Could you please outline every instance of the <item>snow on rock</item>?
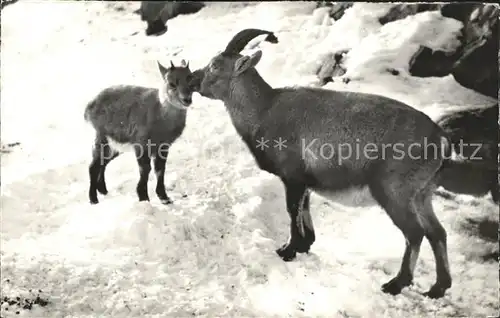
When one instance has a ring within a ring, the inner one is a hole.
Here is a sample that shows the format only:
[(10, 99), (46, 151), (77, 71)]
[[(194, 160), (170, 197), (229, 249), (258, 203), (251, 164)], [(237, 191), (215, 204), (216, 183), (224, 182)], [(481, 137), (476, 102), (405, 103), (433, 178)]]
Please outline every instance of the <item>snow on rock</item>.
[[(439, 316), (487, 316), (498, 310), (498, 263), (480, 258), (498, 248), (498, 244), (475, 233), (489, 222), (498, 222), (498, 209), (486, 198), (474, 198), (458, 195), (452, 200), (436, 198), (433, 205), (449, 234), (449, 249), (454, 285), (444, 299), (433, 301), (420, 296), (434, 281), (434, 260), (429, 246), (424, 242), (415, 274), (415, 284), (396, 298), (382, 294), (379, 286), (397, 274), (404, 247), (404, 237), (379, 208), (345, 206), (312, 194), (311, 210), (317, 238), (310, 253), (285, 264), (273, 251), (287, 240), (289, 223), (282, 184), (277, 178), (259, 170), (236, 132), (222, 103), (195, 96), (184, 133), (170, 151), (165, 180), (173, 205), (161, 206), (154, 193), (155, 179), (152, 173), (149, 184), (151, 202), (136, 202), (135, 190), (138, 174), (133, 154), (119, 156), (107, 169), (108, 194), (96, 207), (88, 204), (88, 171), (92, 131), (83, 121), (83, 109), (90, 98), (107, 85), (126, 83), (154, 86), (159, 82), (154, 60), (188, 59), (193, 69), (204, 66), (238, 30), (247, 27), (269, 28), (278, 36), (279, 44), (258, 43), (264, 54), (257, 68), (271, 85), (313, 85), (314, 65), (323, 52), (344, 48), (351, 49), (350, 65), (359, 75), (370, 74), (364, 79), (327, 84), (330, 89), (372, 92), (402, 100), (432, 115), (461, 106), (482, 106), (491, 100), (458, 85), (452, 77), (423, 79), (385, 73), (384, 67), (405, 67), (417, 42), (451, 50), (458, 25), (427, 13), (381, 26), (378, 21), (394, 4), (356, 4), (339, 20), (332, 23), (314, 9), (314, 3), (209, 3), (198, 13), (169, 20), (169, 31), (160, 37), (145, 37), (139, 16), (132, 14), (134, 3), (124, 4), (126, 11), (118, 11), (104, 2), (20, 2), (2, 9), (2, 138), (21, 141), (21, 145), (8, 155), (2, 154), (1, 296), (23, 297), (40, 288), (49, 305), (25, 310), (2, 304), (0, 316), (49, 317), (258, 317)], [(38, 25), (27, 30), (18, 25), (27, 19)]]
[(399, 71), (403, 71), (408, 74), (409, 66), (409, 62), (422, 44), (433, 49), (452, 53), (460, 46), (460, 42), (457, 37), (462, 26), (460, 22), (453, 19), (443, 18), (439, 12), (423, 12), (382, 26), (379, 31), (366, 37), (354, 48), (347, 54), (345, 65), (347, 69), (346, 77), (359, 77), (386, 72), (391, 69), (395, 69)]

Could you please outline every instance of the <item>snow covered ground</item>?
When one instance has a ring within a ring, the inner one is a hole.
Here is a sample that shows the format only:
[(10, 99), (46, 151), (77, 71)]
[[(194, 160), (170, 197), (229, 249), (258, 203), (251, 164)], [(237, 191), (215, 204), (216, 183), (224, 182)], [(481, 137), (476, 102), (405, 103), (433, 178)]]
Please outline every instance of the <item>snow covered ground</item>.
[[(398, 272), (405, 242), (401, 234), (380, 208), (350, 208), (313, 195), (311, 208), (318, 237), (309, 255), (299, 255), (295, 262), (284, 263), (273, 251), (287, 239), (288, 222), (282, 185), (277, 179), (259, 170), (235, 131), (222, 104), (196, 96), (183, 137), (173, 146), (167, 167), (166, 181), (175, 204), (163, 207), (154, 195), (154, 182), (150, 182), (151, 203), (136, 203), (135, 186), (139, 174), (132, 153), (117, 158), (107, 169), (109, 195), (96, 206), (88, 204), (87, 189), (92, 132), (83, 121), (83, 107), (94, 94), (107, 85), (125, 83), (156, 86), (159, 81), (155, 61), (188, 59), (193, 69), (204, 65), (237, 31), (250, 26), (275, 31), (280, 44), (262, 43), (263, 57), (257, 68), (271, 85), (316, 85), (314, 70), (325, 53), (351, 48), (346, 63), (350, 84), (338, 80), (325, 86), (331, 89), (373, 92), (401, 100), (435, 117), (459, 107), (487, 107), (493, 100), (458, 85), (451, 76), (440, 78), (411, 78), (407, 63), (420, 44), (446, 51), (454, 50), (460, 24), (430, 11), (382, 26), (376, 21), (392, 4), (357, 4), (337, 22), (331, 22), (323, 8), (313, 13), (315, 3), (212, 3), (197, 14), (178, 17), (168, 22), (169, 31), (161, 37), (145, 38), (140, 17), (132, 13), (140, 3), (21, 1), (2, 10), (1, 77), (1, 133), (3, 143), (20, 142), (20, 146), (1, 156), (1, 297), (29, 296), (29, 290), (38, 290), (50, 304), (27, 311), (2, 303), (1, 316), (44, 317), (353, 317), (485, 316), (498, 314), (498, 262), (483, 257), (498, 250), (498, 243), (478, 234), (481, 229), (498, 223), (498, 209), (488, 197), (474, 198), (463, 195), (434, 199), (435, 210), (448, 232), (449, 254), (454, 284), (443, 299), (431, 300), (420, 295), (434, 283), (434, 262), (429, 244), (424, 241), (415, 274), (415, 284), (396, 298), (382, 293), (379, 286)], [(400, 70), (399, 77), (386, 72), (388, 67)]]

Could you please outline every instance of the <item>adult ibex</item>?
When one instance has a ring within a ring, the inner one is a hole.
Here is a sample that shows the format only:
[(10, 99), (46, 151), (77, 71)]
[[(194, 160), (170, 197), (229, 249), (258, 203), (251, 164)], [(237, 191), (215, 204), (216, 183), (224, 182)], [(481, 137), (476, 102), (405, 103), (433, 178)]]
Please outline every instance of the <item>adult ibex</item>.
[[(423, 113), (399, 101), (376, 95), (351, 92), (343, 92), (309, 87), (289, 88), (273, 88), (260, 76), (255, 67), (262, 57), (260, 50), (249, 56), (242, 56), (240, 52), (252, 38), (266, 33), (268, 42), (276, 43), (277, 39), (272, 32), (255, 29), (245, 29), (235, 35), (223, 52), (213, 57), (207, 66), (194, 72), (192, 84), (202, 96), (223, 101), (236, 130), (248, 147), (260, 168), (279, 177), (284, 184), (286, 195), (286, 205), (290, 218), (290, 237), (287, 243), (276, 251), (283, 260), (290, 261), (295, 257), (297, 252), (308, 252), (315, 239), (315, 233), (309, 210), (309, 189), (320, 192), (335, 192), (347, 189), (367, 187), (372, 197), (386, 212), (405, 237), (406, 245), (399, 274), (381, 287), (385, 293), (397, 294), (412, 282), (414, 270), (423, 236), (429, 240), (435, 256), (437, 276), (436, 282), (425, 295), (434, 298), (442, 297), (452, 283), (448, 261), (446, 232), (434, 213), (432, 203), (434, 180), (451, 151), (449, 142), (441, 128)], [(287, 143), (282, 147), (263, 146), (264, 140), (280, 140)], [(341, 145), (351, 150), (351, 155), (347, 156), (341, 151), (324, 151)], [(363, 154), (358, 153), (360, 149), (365, 149)]]

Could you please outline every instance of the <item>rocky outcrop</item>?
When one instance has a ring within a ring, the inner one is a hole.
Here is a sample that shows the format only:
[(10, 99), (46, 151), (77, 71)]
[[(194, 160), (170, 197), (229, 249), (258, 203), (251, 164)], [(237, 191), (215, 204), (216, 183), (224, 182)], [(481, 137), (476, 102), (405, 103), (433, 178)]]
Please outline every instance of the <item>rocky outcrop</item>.
[[(425, 11), (439, 10), (444, 17), (452, 18), (462, 22), (464, 26), (462, 30), (461, 45), (454, 53), (448, 54), (422, 46), (410, 61), (410, 72), (413, 76), (424, 77), (441, 77), (451, 74), (460, 85), (496, 99), (498, 95), (498, 77), (499, 73), (498, 58), (499, 43), (498, 36), (498, 23), (499, 9), (494, 4), (468, 3), (457, 3), (444, 4), (397, 4), (384, 16), (378, 19), (381, 24), (386, 24)], [(345, 68), (336, 60), (334, 52), (329, 59), (325, 59), (324, 65), (317, 71), (318, 78), (325, 83), (334, 76), (334, 69), (345, 73)], [(335, 3), (324, 1), (319, 1), (317, 7), (326, 6), (330, 7), (330, 16), (336, 20), (341, 18), (347, 8), (351, 7), (353, 3)]]
[(352, 7), (353, 3), (351, 2), (339, 2), (321, 1), (317, 1), (317, 8), (324, 7), (328, 7), (330, 8), (329, 12), (329, 16), (335, 20), (337, 20), (341, 18), (344, 14), (345, 10), (346, 10), (351, 7)]
[[(321, 66), (317, 71), (316, 74), (323, 85), (333, 80), (335, 77), (340, 76), (346, 73), (346, 69), (341, 62), (348, 51), (342, 51), (340, 52), (336, 52), (324, 57), (324, 61)], [(379, 22), (383, 25), (393, 21), (403, 19), (410, 15), (413, 15), (420, 12), (435, 10), (439, 10), (443, 5), (437, 4), (398, 4), (400, 5), (395, 5), (383, 16), (379, 18)], [(346, 9), (350, 8), (354, 3), (334, 3), (322, 1), (323, 2), (317, 2), (317, 7), (330, 7), (330, 17), (336, 20), (340, 19), (343, 15)], [(417, 74), (419, 71), (418, 67), (421, 60), (417, 60)], [(387, 70), (395, 75), (396, 70)], [(423, 54), (430, 54), (431, 52), (422, 51)], [(419, 74), (426, 75), (427, 73), (420, 72)], [(436, 63), (435, 68), (440, 67)], [(449, 66), (445, 69), (449, 71)]]
[(495, 106), (486, 109), (476, 110), (462, 111), (445, 116), (437, 122), (448, 134), (453, 146), (454, 151), (466, 160), (460, 163), (456, 162), (452, 162), (444, 167), (439, 180), (439, 185), (443, 186), (446, 190), (457, 193), (462, 193), (479, 196), (491, 192), (493, 200), (497, 203), (499, 202), (499, 193), (498, 176), (499, 172), (498, 159), (498, 148), (500, 128), (498, 122), (499, 107), (497, 103)]
[(181, 14), (188, 14), (195, 13), (202, 9), (205, 6), (203, 2), (199, 2), (191, 1), (187, 2), (177, 1), (141, 1), (141, 6), (138, 12), (141, 16), (141, 20), (147, 22), (146, 35), (161, 35), (167, 31), (166, 22), (171, 19)]
[(410, 67), (410, 73), (415, 76), (445, 76), (451, 73), (456, 81), (463, 86), (496, 99), (498, 95), (498, 76), (499, 72), (498, 61), (498, 19), (499, 11), (497, 7), (491, 4), (469, 3), (452, 3), (441, 6), (441, 12), (443, 16), (461, 21), (464, 25), (461, 40), (462, 44), (455, 54), (447, 56), (442, 52), (433, 52), (428, 48), (423, 47), (413, 59), (414, 63)]

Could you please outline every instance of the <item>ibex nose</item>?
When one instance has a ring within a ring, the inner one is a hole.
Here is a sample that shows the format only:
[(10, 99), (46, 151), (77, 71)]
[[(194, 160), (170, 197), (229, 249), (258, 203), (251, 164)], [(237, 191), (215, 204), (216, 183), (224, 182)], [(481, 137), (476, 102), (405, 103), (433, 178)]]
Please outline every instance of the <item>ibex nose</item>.
[(181, 98), (180, 96), (180, 100), (183, 105), (187, 106), (191, 104), (192, 102), (192, 98), (188, 96), (182, 96)]

